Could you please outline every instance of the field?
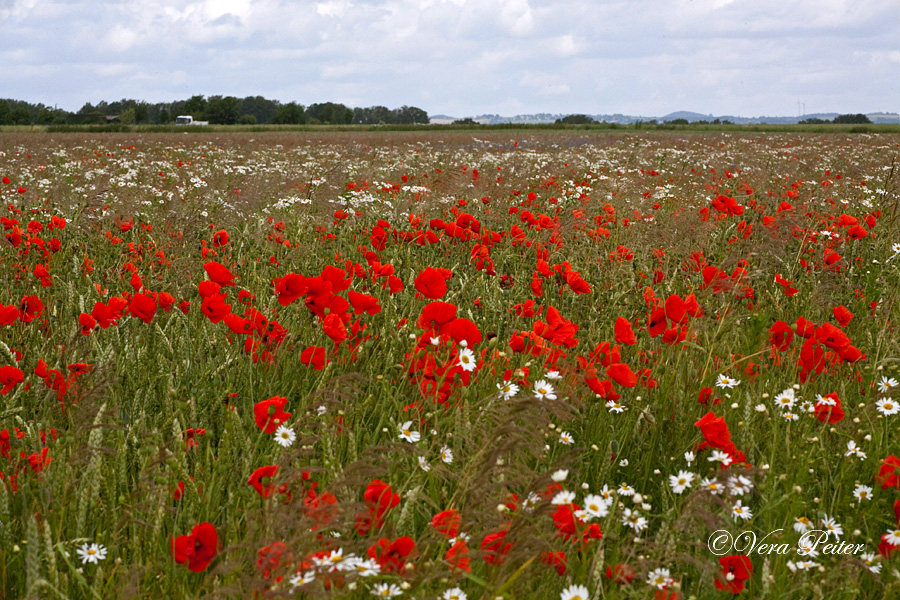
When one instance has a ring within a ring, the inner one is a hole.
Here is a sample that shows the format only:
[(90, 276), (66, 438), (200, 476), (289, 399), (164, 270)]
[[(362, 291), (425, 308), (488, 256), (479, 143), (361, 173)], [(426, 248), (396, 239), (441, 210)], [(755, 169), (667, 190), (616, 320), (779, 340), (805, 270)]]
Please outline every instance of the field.
[(900, 597), (900, 192), (897, 135), (634, 132), (328, 132), (317, 133), (5, 133), (0, 136), (0, 195), (5, 206), (0, 271), (0, 598), (530, 598), (853, 598)]

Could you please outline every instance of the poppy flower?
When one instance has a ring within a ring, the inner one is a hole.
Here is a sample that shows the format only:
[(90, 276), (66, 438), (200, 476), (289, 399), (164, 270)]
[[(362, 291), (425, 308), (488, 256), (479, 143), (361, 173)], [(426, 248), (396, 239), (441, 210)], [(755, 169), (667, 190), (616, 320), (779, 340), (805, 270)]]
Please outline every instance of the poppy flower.
[(675, 294), (671, 294), (665, 302), (665, 313), (667, 318), (674, 323), (681, 323), (685, 316), (686, 312), (683, 299)]
[(304, 364), (317, 370), (323, 370), (326, 363), (326, 353), (324, 347), (314, 346), (310, 346), (302, 351), (300, 357), (300, 361)]
[(851, 341), (849, 337), (840, 329), (829, 323), (824, 323), (817, 327), (815, 333), (816, 340), (823, 345), (833, 350), (838, 350), (843, 347), (850, 345)]
[(347, 339), (347, 331), (346, 327), (338, 314), (334, 313), (329, 313), (323, 321), (323, 329), (325, 333), (336, 345)]
[(322, 271), (320, 275), (322, 280), (331, 283), (330, 291), (335, 292), (340, 292), (348, 289), (352, 281), (352, 277), (347, 277), (347, 273), (342, 269), (328, 264)]
[(226, 245), (229, 241), (229, 233), (223, 229), (218, 231), (213, 234), (213, 245), (216, 247), (221, 247)]
[(709, 412), (696, 422), (695, 426), (699, 427), (706, 442), (712, 447), (733, 454), (736, 450), (736, 445), (731, 441), (730, 431), (724, 417), (716, 417), (713, 412)]
[(900, 458), (894, 455), (889, 455), (883, 461), (878, 472), (875, 476), (875, 483), (885, 489), (896, 487), (900, 490)]
[(553, 567), (560, 576), (565, 574), (567, 567), (567, 556), (565, 552), (545, 552), (541, 554), (541, 562), (549, 566)]
[(374, 315), (381, 312), (382, 308), (378, 299), (370, 295), (357, 292), (353, 290), (348, 290), (348, 298), (350, 303), (354, 310), (354, 314), (359, 315), (364, 312), (370, 315)]
[(28, 323), (41, 316), (44, 307), (42, 301), (36, 296), (31, 295), (23, 297), (20, 303), (19, 318), (23, 323)]
[(621, 386), (631, 388), (637, 384), (638, 378), (628, 365), (624, 363), (619, 362), (610, 365), (606, 371), (607, 376)]
[(198, 292), (201, 297), (205, 299), (216, 294), (220, 291), (222, 286), (215, 282), (210, 280), (204, 280), (198, 284)]
[(227, 315), (231, 312), (231, 305), (226, 303), (224, 294), (215, 294), (204, 299), (201, 305), (201, 310), (205, 316), (209, 319), (211, 323), (215, 324), (221, 321)]
[(368, 485), (364, 493), (364, 501), (368, 508), (368, 514), (360, 513), (357, 517), (356, 530), (360, 535), (364, 535), (372, 528), (380, 528), (383, 524), (383, 518), (386, 512), (400, 504), (400, 496), (392, 490), (391, 486), (380, 480), (372, 480)]
[(458, 535), (461, 522), (461, 516), (455, 509), (449, 509), (438, 513), (432, 518), (431, 525), (437, 532), (448, 538), (454, 538)]
[(95, 318), (91, 315), (87, 313), (81, 313), (79, 316), (79, 324), (81, 328), (81, 333), (84, 335), (90, 335), (95, 327), (97, 326), (97, 322)]
[(846, 327), (852, 319), (854, 315), (847, 308), (842, 305), (833, 308), (833, 314), (835, 318), (838, 322), (841, 327)]
[(409, 537), (403, 536), (392, 541), (388, 538), (382, 538), (368, 548), (367, 554), (369, 558), (375, 560), (381, 568), (381, 571), (387, 573), (393, 572), (397, 573), (401, 572), (404, 567), (408, 557), (415, 551), (415, 542)]
[(458, 538), (446, 553), (444, 559), (451, 567), (467, 572), (471, 571), (470, 565), (469, 550), (465, 538)]
[(457, 308), (454, 304), (439, 301), (428, 303), (424, 308), (417, 321), (417, 326), (421, 329), (427, 330), (432, 329), (438, 330), (443, 326), (456, 318)]
[(17, 385), (24, 381), (24, 373), (16, 367), (10, 366), (0, 367), (0, 383), (3, 387), (0, 390), (0, 395), (6, 395)]
[(480, 343), (483, 338), (481, 333), (477, 326), (470, 320), (465, 318), (457, 318), (439, 328), (442, 335), (449, 335), (458, 345), (465, 341), (469, 348)]
[(148, 324), (151, 322), (157, 310), (157, 303), (150, 296), (143, 294), (134, 294), (128, 306), (129, 314), (134, 317), (139, 319)]
[(581, 294), (590, 293), (592, 289), (589, 283), (582, 278), (579, 272), (571, 271), (566, 274), (566, 282), (576, 294)]
[(12, 324), (18, 320), (20, 315), (20, 311), (14, 304), (6, 305), (0, 304), (0, 326), (7, 326)]
[(790, 326), (784, 322), (779, 320), (770, 327), (769, 332), (769, 341), (771, 346), (780, 351), (786, 351), (793, 340), (794, 334)]
[(210, 261), (203, 266), (210, 280), (224, 287), (235, 285), (233, 281), (235, 277), (226, 266), (214, 261)]
[[(268, 498), (274, 488), (274, 482), (272, 481), (278, 470), (278, 465), (268, 465), (257, 468), (250, 476), (247, 483), (255, 489), (261, 498)], [(264, 479), (266, 480), (264, 484)]]
[(836, 393), (831, 393), (823, 397), (831, 402), (825, 402), (821, 401), (817, 402), (814, 408), (816, 418), (821, 421), (833, 424), (843, 420), (845, 414), (842, 408), (841, 402)]
[(291, 417), (291, 413), (285, 412), (284, 409), (287, 401), (287, 397), (274, 396), (273, 397), (256, 403), (254, 407), (254, 416), (257, 426), (267, 434), (271, 434), (275, 432), (278, 427)]
[(722, 590), (727, 590), (733, 594), (737, 594), (744, 590), (745, 582), (752, 576), (753, 570), (752, 564), (748, 556), (744, 555), (735, 555), (721, 557), (719, 561), (723, 570), (722, 577), (716, 579), (715, 584), (717, 589)]
[(619, 316), (616, 321), (614, 327), (615, 337), (615, 341), (627, 345), (632, 345), (636, 344), (636, 337), (632, 328), (631, 322), (621, 316)]
[(489, 564), (498, 564), (502, 563), (512, 547), (512, 543), (504, 541), (508, 532), (505, 529), (500, 531), (486, 535), (481, 544), (482, 554), (482, 559)]
[(174, 537), (170, 539), (171, 550), (174, 560), (180, 564), (187, 563), (189, 569), (193, 572), (201, 572), (206, 569), (217, 553), (218, 536), (215, 527), (207, 522), (201, 522), (194, 527), (190, 535)]
[(418, 293), (427, 298), (434, 300), (440, 299), (447, 293), (448, 289), (445, 276), (441, 271), (432, 267), (427, 267), (419, 273), (414, 282), (415, 287)]

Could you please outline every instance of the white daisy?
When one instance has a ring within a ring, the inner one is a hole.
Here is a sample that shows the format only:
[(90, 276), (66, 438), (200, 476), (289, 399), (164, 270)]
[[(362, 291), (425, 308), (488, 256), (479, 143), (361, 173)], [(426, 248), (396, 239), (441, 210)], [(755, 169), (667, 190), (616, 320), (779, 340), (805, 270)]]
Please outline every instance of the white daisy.
[(553, 386), (544, 380), (536, 382), (533, 389), (535, 397), (540, 400), (546, 399), (553, 400), (557, 398)]
[(531, 512), (540, 504), (541, 500), (540, 496), (536, 493), (532, 491), (528, 495), (523, 502), (523, 510), (527, 512)]
[(638, 511), (625, 508), (623, 512), (622, 523), (627, 526), (631, 527), (635, 533), (639, 533), (648, 527), (648, 520), (639, 513)]
[(296, 587), (310, 583), (315, 579), (316, 572), (313, 570), (309, 570), (304, 573), (298, 573), (289, 579), (289, 583), (294, 587)]
[(572, 504), (575, 500), (576, 496), (574, 492), (565, 490), (561, 490), (555, 494), (552, 500), (551, 499), (551, 504), (556, 505), (567, 505)]
[(371, 591), (372, 595), (382, 598), (392, 598), (402, 594), (401, 588), (395, 584), (377, 583)]
[(832, 517), (830, 517), (826, 514), (824, 516), (822, 521), (824, 530), (827, 532), (828, 536), (834, 535), (836, 539), (840, 539), (844, 532), (841, 525)]
[(871, 500), (872, 487), (866, 486), (861, 484), (857, 484), (855, 488), (853, 494), (856, 499), (860, 501), (865, 500)]
[(734, 516), (735, 520), (739, 519), (748, 520), (752, 517), (752, 511), (747, 507), (742, 505), (742, 501), (739, 499), (732, 509), (732, 515)]
[(659, 568), (651, 571), (648, 575), (647, 583), (650, 585), (655, 587), (659, 590), (661, 590), (675, 581), (670, 577), (670, 570), (663, 568)]
[(867, 566), (871, 573), (877, 574), (881, 572), (882, 566), (880, 563), (875, 563), (875, 553), (862, 553), (859, 558), (866, 563)]
[(418, 456), (417, 458), (418, 462), (418, 466), (424, 471), (427, 472), (431, 470), (431, 466), (423, 456)]
[(732, 494), (737, 496), (741, 496), (751, 491), (753, 487), (752, 481), (743, 475), (735, 475), (728, 478), (727, 485)]
[(804, 534), (811, 529), (811, 523), (808, 518), (804, 517), (794, 518), (795, 522), (793, 528), (797, 533)]
[(629, 496), (629, 497), (634, 495), (635, 491), (634, 489), (629, 487), (626, 483), (622, 483), (616, 491), (619, 495), (624, 496)]
[(592, 494), (586, 496), (584, 499), (584, 510), (593, 517), (600, 518), (607, 516), (609, 512), (609, 504), (599, 495)]
[(477, 361), (474, 352), (468, 348), (464, 348), (459, 353), (458, 364), (463, 371), (470, 372), (474, 370), (477, 365)]
[(847, 445), (847, 451), (845, 452), (845, 456), (857, 456), (860, 460), (864, 460), (867, 456), (865, 452), (860, 449), (853, 440), (848, 440)]
[(560, 600), (589, 600), (590, 596), (586, 587), (582, 585), (573, 585), (564, 589), (560, 594)]
[(728, 377), (723, 374), (719, 374), (716, 381), (716, 386), (720, 388), (733, 388), (740, 384), (740, 381), (736, 379)]
[(444, 592), (441, 598), (443, 600), (467, 600), (467, 594), (458, 587), (454, 587), (449, 589)]
[(519, 390), (519, 386), (508, 381), (503, 381), (505, 382), (497, 384), (498, 392), (503, 396), (504, 400), (508, 400), (514, 396)]
[(876, 401), (876, 409), (883, 415), (888, 416), (900, 413), (900, 402), (895, 401), (890, 398), (881, 398)]
[(880, 381), (878, 384), (878, 389), (880, 393), (887, 393), (891, 390), (899, 386), (900, 386), (900, 382), (893, 378), (882, 376)]
[(611, 400), (606, 402), (606, 407), (610, 412), (619, 413), (624, 412), (624, 407), (616, 401)]
[(399, 437), (407, 442), (414, 443), (418, 442), (421, 438), (421, 434), (416, 431), (412, 430), (413, 421), (407, 421), (401, 425)]
[(559, 441), (566, 445), (571, 445), (574, 443), (574, 439), (569, 432), (561, 431)]
[(454, 457), (452, 451), (445, 444), (440, 450), (441, 460), (445, 463), (449, 464), (453, 462)]
[(774, 401), (777, 406), (782, 409), (785, 410), (793, 408), (796, 400), (795, 393), (793, 388), (788, 388), (775, 396)]
[(721, 450), (714, 450), (711, 456), (706, 459), (710, 462), (719, 462), (726, 467), (730, 465), (733, 460), (730, 455)]
[(684, 457), (688, 465), (690, 466), (693, 461), (695, 460), (696, 456), (694, 452), (693, 451), (689, 451), (684, 453)]
[(900, 529), (896, 529), (892, 530), (888, 530), (887, 534), (881, 537), (886, 541), (892, 546), (900, 546)]
[(275, 430), (274, 437), (275, 441), (284, 448), (290, 447), (296, 441), (296, 434), (293, 429), (283, 424)]
[(554, 482), (559, 483), (565, 481), (568, 475), (569, 471), (565, 469), (561, 469), (554, 472), (551, 476), (551, 478)]
[(90, 544), (86, 543), (76, 550), (83, 564), (92, 563), (97, 564), (100, 560), (104, 560), (107, 554), (107, 549), (102, 545), (95, 543)]
[(560, 380), (562, 377), (558, 371), (554, 370), (550, 371), (549, 371), (545, 374), (545, 378), (549, 380)]
[(708, 478), (704, 478), (700, 483), (700, 487), (706, 490), (715, 495), (721, 494), (724, 490), (724, 486), (716, 480)]
[(352, 561), (349, 561), (352, 567), (347, 571), (352, 571), (362, 577), (368, 577), (378, 575), (381, 570), (380, 564), (374, 559), (368, 559), (364, 560), (361, 558), (356, 558)]
[(673, 475), (669, 477), (669, 483), (674, 494), (682, 494), (686, 489), (690, 487), (695, 475), (691, 472), (680, 470), (677, 475)]

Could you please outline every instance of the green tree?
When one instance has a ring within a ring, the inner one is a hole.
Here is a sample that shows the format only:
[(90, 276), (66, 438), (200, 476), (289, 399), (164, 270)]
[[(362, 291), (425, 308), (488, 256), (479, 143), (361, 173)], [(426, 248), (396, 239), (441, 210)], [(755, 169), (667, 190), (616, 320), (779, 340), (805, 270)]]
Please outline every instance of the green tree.
[(291, 102), (280, 106), (274, 112), (271, 122), (275, 124), (303, 124), (307, 122), (307, 118), (303, 106), (299, 105), (295, 102)]
[(211, 124), (223, 124), (228, 125), (237, 123), (240, 116), (240, 100), (232, 96), (212, 96), (207, 101), (205, 113), (205, 117)]
[(597, 122), (593, 118), (583, 114), (574, 114), (572, 115), (568, 115), (562, 118), (555, 121), (556, 124), (578, 125), (589, 124), (593, 124)]
[(243, 125), (256, 125), (257, 121), (256, 116), (252, 114), (243, 114), (239, 119), (239, 123)]
[(864, 114), (843, 114), (834, 118), (832, 122), (836, 124), (870, 124), (871, 120)]

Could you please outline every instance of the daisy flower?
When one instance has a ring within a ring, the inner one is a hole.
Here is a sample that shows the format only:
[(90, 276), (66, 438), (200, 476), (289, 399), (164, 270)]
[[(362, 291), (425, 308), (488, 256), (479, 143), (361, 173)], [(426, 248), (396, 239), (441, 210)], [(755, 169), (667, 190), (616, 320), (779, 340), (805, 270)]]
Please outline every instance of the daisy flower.
[(867, 456), (865, 452), (860, 449), (853, 440), (848, 440), (847, 445), (847, 451), (845, 452), (845, 456), (849, 456), (853, 455), (858, 456), (860, 460), (864, 460)]
[(623, 512), (622, 523), (627, 526), (631, 527), (635, 533), (639, 533), (648, 527), (648, 520), (637, 511), (626, 508)]
[(633, 488), (630, 488), (625, 482), (617, 489), (617, 493), (622, 496), (633, 496), (635, 492)]
[(624, 407), (616, 401), (611, 400), (606, 402), (606, 407), (610, 412), (619, 413), (624, 412)]
[(684, 453), (684, 457), (686, 461), (689, 466), (695, 460), (696, 456), (694, 452), (693, 451), (689, 451)]
[(733, 495), (741, 496), (751, 491), (753, 487), (752, 481), (743, 475), (739, 475), (728, 478), (727, 485)]
[(877, 410), (883, 415), (888, 416), (900, 413), (900, 403), (889, 398), (881, 398), (875, 402)]
[(864, 553), (859, 556), (860, 560), (864, 561), (871, 573), (877, 574), (881, 572), (882, 566), (880, 563), (875, 563), (875, 553)]
[(454, 587), (449, 589), (444, 592), (441, 598), (443, 600), (467, 600), (467, 594), (458, 587)]
[(464, 348), (459, 353), (458, 364), (463, 371), (470, 372), (474, 370), (477, 363), (474, 352), (468, 348)]
[(841, 525), (832, 517), (830, 517), (826, 514), (824, 516), (822, 521), (824, 530), (826, 531), (829, 536), (833, 534), (838, 541), (844, 532)]
[(569, 471), (565, 469), (559, 469), (552, 474), (551, 477), (552, 480), (557, 483), (562, 483), (560, 482), (565, 481), (568, 475)]
[(795, 394), (793, 388), (788, 388), (775, 396), (774, 401), (777, 406), (784, 410), (793, 408), (796, 401)]
[(797, 533), (804, 534), (811, 529), (811, 523), (808, 518), (804, 517), (794, 518), (795, 522), (793, 528)]
[(504, 382), (497, 384), (498, 392), (502, 395), (504, 400), (508, 400), (514, 396), (519, 390), (519, 386), (508, 381), (504, 381)]
[(534, 492), (530, 492), (523, 502), (522, 506), (524, 511), (529, 512), (533, 511), (541, 502), (540, 496)]
[(700, 483), (700, 487), (706, 490), (715, 495), (721, 494), (724, 490), (724, 486), (714, 479), (704, 478)]
[(569, 432), (564, 431), (560, 432), (560, 436), (559, 441), (566, 445), (571, 445), (574, 443), (574, 439)]
[(83, 564), (92, 563), (97, 564), (100, 560), (104, 560), (108, 550), (102, 545), (95, 543), (90, 544), (86, 543), (76, 550)]
[(782, 415), (785, 420), (790, 421), (796, 421), (800, 418), (799, 417), (796, 413), (786, 412)]
[(541, 400), (545, 399), (554, 400), (557, 398), (553, 386), (544, 380), (540, 380), (534, 384), (534, 394), (537, 399)]
[(560, 600), (589, 600), (590, 596), (586, 587), (582, 585), (573, 585), (564, 589), (560, 594)]
[(294, 587), (298, 587), (314, 581), (316, 574), (314, 570), (309, 570), (304, 573), (298, 573), (289, 579), (289, 583)]
[(296, 434), (293, 429), (283, 424), (276, 429), (274, 436), (275, 442), (285, 448), (289, 447), (296, 441)]
[(866, 500), (871, 500), (872, 487), (866, 486), (861, 484), (857, 484), (853, 492), (854, 497), (859, 501)]
[(681, 470), (677, 475), (673, 475), (669, 477), (669, 483), (674, 494), (682, 494), (686, 489), (690, 487), (695, 476), (693, 473)]
[(371, 591), (372, 595), (382, 598), (392, 598), (402, 594), (402, 589), (395, 584), (380, 583), (375, 585)]
[(568, 505), (574, 503), (575, 499), (575, 493), (570, 491), (565, 490), (561, 490), (555, 494), (552, 500), (551, 499), (551, 504), (556, 505)]
[(733, 459), (730, 455), (721, 450), (714, 450), (711, 456), (706, 459), (710, 462), (719, 462), (726, 467), (730, 465)]
[(882, 376), (880, 381), (878, 384), (878, 389), (880, 393), (887, 393), (891, 390), (899, 386), (900, 386), (900, 382), (893, 378), (889, 378), (885, 376)]
[(668, 585), (669, 585), (675, 581), (670, 576), (670, 570), (663, 568), (659, 568), (651, 571), (648, 575), (647, 583), (652, 586), (655, 586), (658, 590), (662, 590)]
[(607, 516), (609, 512), (609, 506), (605, 500), (599, 495), (592, 494), (584, 497), (584, 510), (592, 517), (601, 518)]
[(424, 471), (427, 472), (431, 470), (431, 466), (430, 465), (423, 456), (418, 456), (420, 457), (417, 457), (418, 462), (418, 466)]
[(441, 459), (444, 463), (451, 464), (454, 458), (452, 451), (445, 444), (440, 450)]
[(404, 440), (411, 443), (415, 443), (419, 441), (421, 437), (420, 433), (412, 430), (413, 421), (407, 421), (401, 425), (399, 437)]
[(549, 380), (560, 380), (562, 377), (558, 371), (554, 370), (550, 371), (549, 371), (545, 374), (545, 378)]
[(368, 559), (364, 560), (360, 558), (355, 558), (353, 561), (349, 561), (353, 568), (347, 569), (354, 572), (362, 577), (366, 577), (378, 575), (381, 571), (381, 567), (375, 559)]
[(604, 484), (603, 488), (597, 494), (607, 502), (607, 503), (612, 504), (612, 490), (609, 490), (608, 485)]
[(732, 514), (736, 520), (740, 518), (746, 521), (752, 518), (752, 511), (747, 507), (742, 505), (742, 501), (739, 499), (732, 509)]
[(882, 539), (892, 546), (900, 546), (900, 529), (896, 529), (892, 530), (888, 530), (886, 534), (882, 536)]
[(733, 388), (740, 384), (740, 381), (736, 379), (728, 377), (723, 374), (719, 374), (716, 381), (716, 386), (720, 388)]

